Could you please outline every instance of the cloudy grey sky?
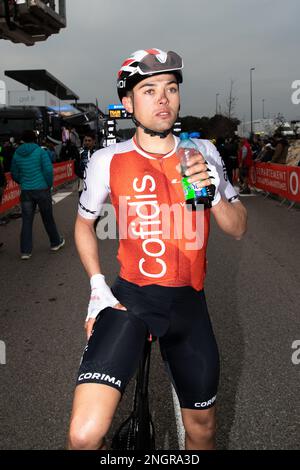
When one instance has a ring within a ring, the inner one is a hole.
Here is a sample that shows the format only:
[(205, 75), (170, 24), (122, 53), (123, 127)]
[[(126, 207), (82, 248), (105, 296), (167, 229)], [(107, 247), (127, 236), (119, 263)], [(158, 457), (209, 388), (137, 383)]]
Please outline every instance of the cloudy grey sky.
[(93, 101), (97, 98), (101, 109), (105, 110), (108, 104), (118, 102), (115, 86), (116, 71), (128, 54), (138, 49), (155, 47), (165, 50), (174, 50), (183, 56), (185, 66), (182, 90), (181, 115), (211, 116), (215, 113), (216, 93), (220, 94), (218, 99), (224, 111), (231, 80), (234, 79), (234, 91), (238, 99), (235, 114), (241, 119), (250, 119), (249, 70), (253, 65), (256, 69), (253, 73), (253, 118), (262, 118), (262, 99), (265, 99), (265, 115), (272, 117), (280, 111), (288, 119), (300, 118), (300, 106), (291, 103), (292, 81), (300, 79), (299, 58), (299, 28), (300, 0), (206, 0), (67, 0), (67, 28), (45, 42), (29, 47), (0, 40), (0, 80), (5, 79), (8, 89), (22, 89), (22, 86), (4, 76), (4, 69), (45, 68), (79, 95), (81, 101)]

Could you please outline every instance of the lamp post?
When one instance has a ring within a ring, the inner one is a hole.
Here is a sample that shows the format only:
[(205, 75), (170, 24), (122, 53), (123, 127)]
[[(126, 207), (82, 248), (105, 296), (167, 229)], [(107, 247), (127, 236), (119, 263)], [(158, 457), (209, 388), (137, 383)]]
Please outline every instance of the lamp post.
[(216, 114), (215, 112), (216, 116), (218, 112), (218, 96), (221, 94), (217, 93), (216, 94)]
[(264, 110), (265, 110), (264, 105), (265, 99), (262, 99), (262, 118), (265, 119), (265, 115)]
[(255, 67), (251, 67), (253, 68), (250, 68), (250, 111), (251, 129), (251, 138), (253, 134), (253, 115), (252, 98), (252, 73), (255, 69)]

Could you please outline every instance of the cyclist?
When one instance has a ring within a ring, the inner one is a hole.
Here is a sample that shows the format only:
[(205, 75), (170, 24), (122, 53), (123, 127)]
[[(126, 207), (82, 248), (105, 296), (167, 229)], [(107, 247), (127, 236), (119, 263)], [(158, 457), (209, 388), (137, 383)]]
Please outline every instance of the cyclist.
[[(179, 86), (182, 82), (183, 61), (178, 54), (157, 49), (135, 51), (123, 64), (118, 74), (117, 86), (120, 99), (128, 112), (132, 114), (137, 129), (133, 139), (95, 152), (88, 164), (84, 190), (79, 202), (79, 211), (75, 228), (75, 240), (81, 260), (90, 279), (91, 294), (85, 326), (88, 339), (78, 374), (69, 434), (69, 449), (106, 449), (104, 439), (127, 383), (134, 373), (142, 353), (146, 335), (150, 332), (159, 338), (162, 356), (180, 402), (186, 435), (186, 449), (213, 449), (215, 445), (215, 404), (219, 373), (219, 354), (207, 310), (203, 287), (210, 213), (225, 232), (240, 240), (246, 228), (246, 211), (234, 189), (224, 177), (222, 161), (214, 145), (207, 140), (202, 140), (206, 149), (205, 159), (200, 153), (192, 157), (188, 176), (200, 188), (214, 183), (216, 189), (212, 208), (189, 212), (185, 204), (176, 149), (179, 140), (172, 134), (172, 127), (178, 115), (180, 103)], [(99, 258), (97, 241), (93, 228), (94, 220), (98, 215), (109, 192), (121, 231), (118, 259), (121, 265), (120, 274), (111, 288), (106, 284)], [(191, 238), (190, 233), (178, 233), (180, 218), (188, 214), (192, 219), (192, 229), (199, 218), (203, 241), (197, 243), (198, 230)], [(171, 207), (178, 212), (169, 211), (169, 217), (165, 209)]]

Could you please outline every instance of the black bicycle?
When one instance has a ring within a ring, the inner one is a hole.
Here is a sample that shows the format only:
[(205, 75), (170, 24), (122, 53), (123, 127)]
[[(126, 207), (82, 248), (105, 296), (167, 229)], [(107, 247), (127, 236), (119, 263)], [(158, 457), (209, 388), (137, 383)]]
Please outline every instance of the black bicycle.
[(146, 340), (142, 358), (140, 362), (136, 378), (136, 382), (134, 396), (133, 409), (129, 417), (124, 421), (116, 432), (112, 440), (112, 449), (117, 450), (155, 450), (155, 434), (154, 427), (149, 407), (149, 400), (148, 389), (151, 351), (151, 347), (154, 340), (151, 334)]

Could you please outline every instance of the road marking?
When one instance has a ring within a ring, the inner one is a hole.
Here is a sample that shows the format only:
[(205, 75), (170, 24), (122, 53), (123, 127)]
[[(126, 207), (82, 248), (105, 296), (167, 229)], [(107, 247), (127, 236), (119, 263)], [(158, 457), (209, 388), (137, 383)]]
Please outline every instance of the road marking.
[(53, 195), (52, 196), (52, 200), (54, 204), (56, 204), (71, 194), (72, 194), (72, 190), (71, 192), (59, 192)]
[(170, 450), (169, 437), (169, 432), (167, 431), (165, 435), (164, 441), (163, 450)]
[(184, 450), (185, 448), (185, 432), (181, 415), (181, 411), (179, 401), (173, 385), (172, 386), (173, 405), (174, 407), (175, 417), (177, 430), (178, 442), (179, 450)]

